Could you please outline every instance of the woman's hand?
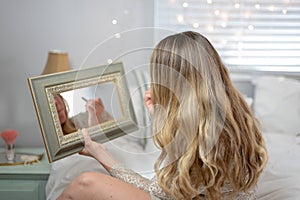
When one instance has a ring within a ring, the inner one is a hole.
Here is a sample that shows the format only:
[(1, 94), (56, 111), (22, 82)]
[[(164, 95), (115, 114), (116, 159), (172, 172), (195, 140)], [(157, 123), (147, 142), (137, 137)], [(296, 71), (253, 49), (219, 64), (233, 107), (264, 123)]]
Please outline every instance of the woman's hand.
[(153, 115), (154, 111), (154, 109), (150, 93), (150, 90), (148, 90), (145, 92), (144, 99), (144, 103), (150, 114)]
[(99, 98), (95, 98), (97, 99), (88, 100), (86, 104), (86, 109), (88, 113), (88, 122), (89, 126), (93, 126), (98, 124), (102, 122), (102, 115), (104, 111), (104, 106), (102, 100)]
[(92, 141), (86, 129), (82, 129), (83, 136), (85, 144), (85, 146), (84, 148), (79, 154), (92, 157), (96, 159), (98, 162), (102, 164), (104, 168), (108, 171), (112, 168), (111, 167), (119, 163), (113, 158), (113, 157), (102, 144)]

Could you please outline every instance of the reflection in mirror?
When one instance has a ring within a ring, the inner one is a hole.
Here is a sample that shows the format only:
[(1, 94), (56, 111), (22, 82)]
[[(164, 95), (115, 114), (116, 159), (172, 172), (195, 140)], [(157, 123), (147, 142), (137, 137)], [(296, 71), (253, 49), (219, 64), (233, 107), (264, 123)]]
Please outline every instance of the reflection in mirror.
[(65, 92), (58, 94), (53, 94), (54, 99), (58, 117), (61, 125), (62, 131), (64, 135), (75, 132), (79, 129), (86, 128), (109, 121), (114, 119), (116, 120), (122, 118), (121, 114), (120, 103), (117, 97), (113, 81), (100, 84), (96, 85)]

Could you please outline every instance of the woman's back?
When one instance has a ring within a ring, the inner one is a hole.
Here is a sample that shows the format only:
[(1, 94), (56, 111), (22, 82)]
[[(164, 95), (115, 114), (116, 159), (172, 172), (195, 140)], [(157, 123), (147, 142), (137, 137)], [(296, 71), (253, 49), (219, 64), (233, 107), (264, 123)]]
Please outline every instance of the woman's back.
[(155, 106), (153, 120), (153, 133), (154, 141), (162, 152), (155, 166), (158, 183), (165, 191), (177, 199), (189, 199), (200, 192), (210, 199), (218, 199), (223, 195), (221, 191), (227, 184), (231, 190), (227, 192), (233, 196), (243, 191), (247, 192), (254, 188), (267, 160), (267, 155), (263, 139), (260, 132), (258, 123), (251, 110), (243, 98), (233, 85), (228, 73), (217, 52), (205, 37), (196, 32), (185, 32), (167, 37), (156, 46), (151, 57), (151, 77), (152, 81), (151, 90), (152, 101)]

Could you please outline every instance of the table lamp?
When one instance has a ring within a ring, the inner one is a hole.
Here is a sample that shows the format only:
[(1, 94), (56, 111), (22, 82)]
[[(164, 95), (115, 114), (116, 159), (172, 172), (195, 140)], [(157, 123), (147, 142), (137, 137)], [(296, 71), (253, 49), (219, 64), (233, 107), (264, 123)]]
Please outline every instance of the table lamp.
[(46, 65), (43, 72), (42, 71), (42, 75), (54, 73), (59, 72), (71, 70), (68, 56), (68, 53), (64, 51), (57, 50), (53, 50), (48, 52), (48, 57)]

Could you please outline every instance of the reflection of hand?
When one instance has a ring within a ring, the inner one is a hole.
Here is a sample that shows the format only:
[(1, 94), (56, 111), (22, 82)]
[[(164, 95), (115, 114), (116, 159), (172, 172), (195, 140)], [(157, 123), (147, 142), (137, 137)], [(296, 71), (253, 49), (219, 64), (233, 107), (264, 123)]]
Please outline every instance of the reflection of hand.
[(113, 166), (117, 164), (119, 164), (118, 163), (102, 144), (92, 141), (86, 129), (83, 129), (82, 131), (84, 140), (85, 142), (85, 146), (84, 148), (79, 154), (87, 156), (90, 156), (94, 158), (100, 163), (104, 166), (105, 169), (109, 171), (111, 168)]
[(99, 98), (95, 98), (97, 99), (88, 100), (86, 104), (86, 109), (88, 113), (88, 122), (89, 126), (92, 126), (101, 123), (102, 115), (104, 111), (104, 106), (102, 100)]
[(152, 115), (153, 115), (154, 109), (152, 102), (151, 96), (150, 94), (150, 90), (148, 90), (145, 92), (144, 99), (144, 103), (146, 107), (150, 113)]

